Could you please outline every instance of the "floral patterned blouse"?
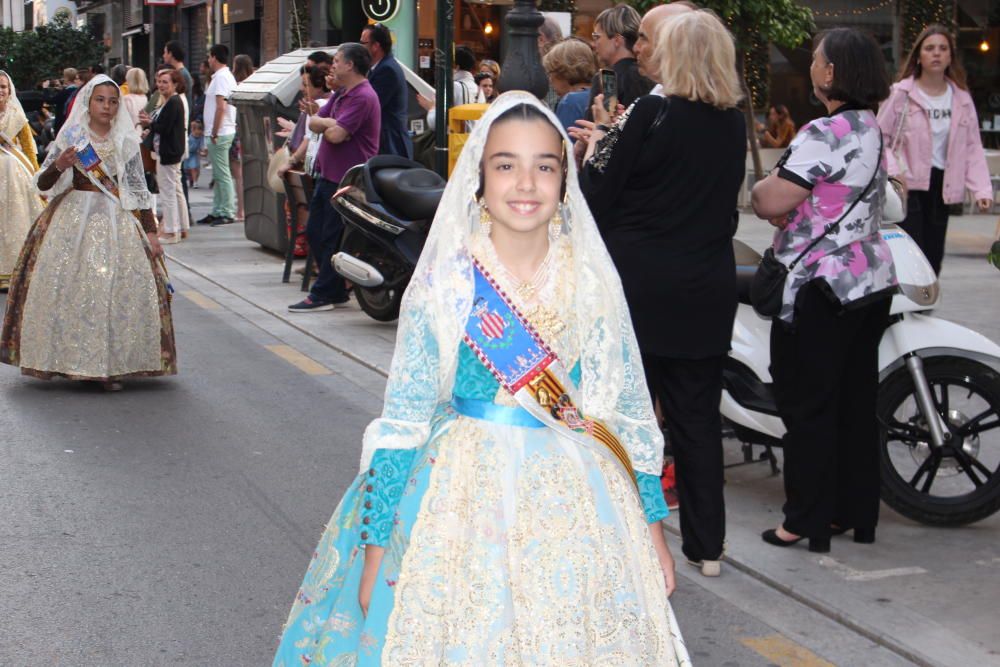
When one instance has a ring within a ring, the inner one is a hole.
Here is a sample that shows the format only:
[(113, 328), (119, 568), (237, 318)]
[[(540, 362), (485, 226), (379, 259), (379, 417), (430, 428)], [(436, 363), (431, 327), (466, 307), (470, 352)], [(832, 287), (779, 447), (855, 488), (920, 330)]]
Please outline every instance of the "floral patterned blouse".
[[(778, 318), (790, 323), (794, 320), (796, 298), (801, 287), (816, 279), (825, 281), (830, 293), (845, 307), (896, 290), (897, 282), (891, 252), (879, 233), (886, 175), (884, 163), (880, 155), (880, 130), (874, 113), (867, 109), (845, 108), (827, 117), (818, 118), (803, 126), (778, 164), (779, 176), (810, 190), (811, 194), (788, 215), (788, 225), (774, 234), (773, 247), (776, 258), (788, 267), (814, 239), (823, 235), (827, 226), (837, 221), (858, 197), (863, 197), (841, 222), (838, 229), (829, 233), (790, 271), (784, 287), (783, 306)], [(876, 168), (878, 172), (872, 186), (865, 192)]]

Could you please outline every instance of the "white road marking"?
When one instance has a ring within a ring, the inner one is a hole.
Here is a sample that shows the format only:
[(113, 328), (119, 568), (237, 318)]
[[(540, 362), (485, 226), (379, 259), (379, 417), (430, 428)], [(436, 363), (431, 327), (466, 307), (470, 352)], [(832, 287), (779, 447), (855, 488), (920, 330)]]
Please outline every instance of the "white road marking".
[(894, 577), (926, 574), (927, 570), (915, 566), (866, 571), (855, 569), (832, 558), (823, 556), (819, 560), (820, 564), (831, 569), (848, 581), (872, 581)]

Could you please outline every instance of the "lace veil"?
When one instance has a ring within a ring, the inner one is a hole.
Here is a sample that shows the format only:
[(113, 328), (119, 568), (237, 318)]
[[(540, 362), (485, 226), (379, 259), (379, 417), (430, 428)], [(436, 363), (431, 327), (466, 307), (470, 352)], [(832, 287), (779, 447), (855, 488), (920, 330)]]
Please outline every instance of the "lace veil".
[[(140, 137), (132, 125), (131, 119), (124, 104), (120, 103), (112, 125), (109, 137), (114, 147), (114, 159), (107, 172), (117, 180), (122, 209), (129, 211), (152, 208), (152, 197), (147, 188), (140, 152)], [(95, 86), (108, 84), (118, 86), (108, 77), (102, 74), (94, 77), (78, 92), (70, 114), (48, 152), (39, 174), (43, 173), (67, 147), (80, 148), (91, 142), (89, 105)], [(47, 194), (51, 197), (61, 194), (72, 187), (72, 170), (66, 169)]]
[[(472, 265), (468, 249), (471, 235), (478, 232), (480, 210), (474, 196), (479, 187), (482, 155), (491, 124), (507, 110), (524, 103), (540, 109), (563, 137), (564, 149), (568, 154), (569, 140), (554, 114), (531, 94), (513, 90), (498, 97), (472, 131), (443, 194), (426, 243), (404, 298), (382, 416), (371, 423), (365, 433), (361, 469), (365, 469), (378, 448), (411, 448), (421, 446), (430, 435), (431, 421), (439, 405), (450, 401), (464, 326), (471, 310), (473, 291)], [(567, 159), (567, 204), (563, 207), (564, 233), (572, 242), (575, 287), (574, 326), (580, 351), (581, 379), (579, 394), (584, 414), (604, 421), (616, 433), (629, 452), (636, 470), (657, 475), (661, 473), (663, 440), (653, 414), (635, 337), (620, 281), (580, 189), (573, 159)]]
[(16, 94), (15, 85), (10, 75), (5, 70), (0, 70), (0, 76), (5, 77), (9, 85), (10, 93), (5, 112), (0, 120), (0, 131), (11, 140), (15, 140), (17, 135), (28, 121), (26, 116)]

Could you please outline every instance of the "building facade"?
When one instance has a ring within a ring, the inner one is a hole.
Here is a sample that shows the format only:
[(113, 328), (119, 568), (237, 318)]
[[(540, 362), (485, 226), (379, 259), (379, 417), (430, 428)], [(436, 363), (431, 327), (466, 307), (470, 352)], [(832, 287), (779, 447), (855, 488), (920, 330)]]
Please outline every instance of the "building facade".
[[(363, 26), (378, 19), (394, 30), (397, 57), (432, 83), (437, 17), (441, 11), (453, 11), (454, 43), (469, 46), (480, 59), (488, 58), (503, 62), (506, 47), (504, 18), (513, 0), (78, 0), (0, 0), (0, 22), (15, 30), (29, 30), (62, 12), (107, 45), (106, 66), (123, 63), (151, 70), (161, 61), (164, 43), (174, 38), (186, 47), (188, 68), (196, 73), (212, 43), (225, 43), (233, 54), (247, 53), (258, 65), (294, 48), (357, 41)], [(906, 13), (945, 17), (956, 29), (960, 50), (981, 115), (1000, 115), (1000, 0), (798, 0), (813, 11), (818, 30), (848, 25), (873, 32), (894, 72), (907, 53), (914, 23)], [(796, 49), (771, 48), (765, 59), (769, 64), (767, 101), (787, 104), (799, 124), (821, 112), (810, 100), (808, 69), (811, 53), (809, 42)], [(595, 16), (615, 3), (611, 0), (576, 0), (571, 33), (589, 42)]]

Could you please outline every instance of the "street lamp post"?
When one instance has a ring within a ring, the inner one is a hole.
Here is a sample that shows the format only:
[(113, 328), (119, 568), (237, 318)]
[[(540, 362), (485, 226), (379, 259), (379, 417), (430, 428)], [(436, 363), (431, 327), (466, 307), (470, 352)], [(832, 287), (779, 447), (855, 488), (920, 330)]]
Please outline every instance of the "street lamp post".
[(545, 20), (537, 9), (535, 0), (515, 0), (514, 7), (505, 17), (509, 38), (509, 47), (501, 69), (501, 75), (497, 85), (499, 91), (522, 90), (527, 91), (542, 99), (546, 96), (549, 87), (546, 73), (542, 66), (538, 46), (538, 30)]
[(435, 105), (437, 110), (434, 129), (435, 135), (435, 171), (447, 179), (448, 165), (447, 111), (451, 103), (453, 79), (453, 42), (454, 0), (437, 0), (437, 36), (435, 48)]

